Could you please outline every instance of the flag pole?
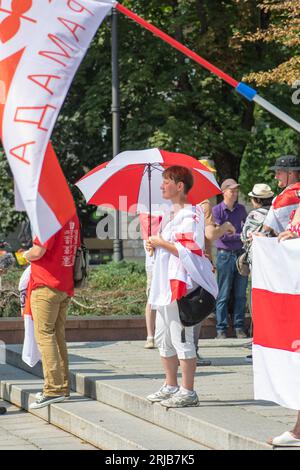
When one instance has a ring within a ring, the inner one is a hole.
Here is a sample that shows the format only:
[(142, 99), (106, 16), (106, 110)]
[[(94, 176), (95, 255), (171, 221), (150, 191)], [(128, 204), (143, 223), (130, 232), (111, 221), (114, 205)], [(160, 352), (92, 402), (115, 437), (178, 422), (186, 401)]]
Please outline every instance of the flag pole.
[(122, 13), (170, 45), (214, 74), (231, 86), (241, 95), (249, 101), (253, 101), (295, 130), (300, 133), (300, 123), (298, 122), (263, 98), (258, 94), (256, 90), (241, 82), (239, 82), (188, 48), (150, 23), (145, 20), (122, 5), (117, 2), (115, 8)]
[[(120, 153), (120, 89), (119, 78), (118, 55), (118, 11), (113, 7), (111, 16), (112, 34), (112, 109), (112, 120), (113, 158)], [(116, 262), (122, 261), (123, 257), (122, 241), (120, 238), (120, 212), (116, 210), (115, 214), (116, 216), (116, 229), (115, 238), (113, 242), (113, 260)]]

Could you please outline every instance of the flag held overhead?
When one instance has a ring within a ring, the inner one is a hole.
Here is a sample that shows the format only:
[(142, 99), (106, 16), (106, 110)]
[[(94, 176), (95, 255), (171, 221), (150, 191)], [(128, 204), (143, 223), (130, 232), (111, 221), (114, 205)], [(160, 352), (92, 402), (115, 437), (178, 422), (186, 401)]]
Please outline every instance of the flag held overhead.
[(1, 97), (0, 104), (0, 136), (12, 171), (34, 231), (42, 242), (50, 238), (73, 215), (75, 208), (74, 203), (70, 204), (69, 198), (61, 200), (59, 208), (54, 200), (57, 187), (54, 172), (51, 176), (51, 184), (48, 180), (48, 188), (52, 183), (52, 191), (45, 190), (47, 177), (44, 173), (48, 167), (45, 160), (54, 162), (53, 156), (47, 157), (47, 152), (53, 152), (52, 147), (48, 145), (51, 134), (61, 107), (77, 70), (97, 29), (115, 3), (111, 1), (75, 0), (9, 0), (0, 4), (0, 40), (2, 44), (0, 50)]

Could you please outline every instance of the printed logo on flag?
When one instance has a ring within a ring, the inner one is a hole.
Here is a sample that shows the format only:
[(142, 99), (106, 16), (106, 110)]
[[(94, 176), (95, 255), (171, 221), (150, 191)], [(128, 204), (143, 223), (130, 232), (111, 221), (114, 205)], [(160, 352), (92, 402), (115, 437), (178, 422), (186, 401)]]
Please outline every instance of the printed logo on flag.
[(6, 8), (2, 4), (6, 3), (2, 1), (0, 3), (0, 13), (4, 14), (4, 18), (0, 25), (0, 40), (3, 44), (7, 42), (17, 35), (20, 29), (23, 20), (31, 22), (36, 23), (36, 20), (25, 15), (32, 7), (32, 0), (11, 0), (10, 2), (6, 2), (8, 4)]

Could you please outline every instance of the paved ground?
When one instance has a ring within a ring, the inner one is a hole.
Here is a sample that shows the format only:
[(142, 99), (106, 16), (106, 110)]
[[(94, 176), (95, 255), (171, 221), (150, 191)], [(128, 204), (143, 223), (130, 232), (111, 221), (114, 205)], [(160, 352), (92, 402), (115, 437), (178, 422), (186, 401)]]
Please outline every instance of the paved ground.
[[(247, 346), (251, 344), (249, 340), (228, 339), (224, 340), (199, 340), (201, 356), (212, 361), (212, 365), (208, 367), (197, 367), (195, 386), (202, 405), (207, 406), (211, 403), (216, 402), (225, 407), (229, 406), (237, 410), (243, 410), (253, 417), (257, 416), (269, 418), (270, 423), (282, 424), (282, 431), (292, 427), (298, 413), (267, 402), (253, 400), (253, 373), (252, 364), (246, 363), (245, 358), (251, 351)], [(138, 377), (145, 377), (152, 380), (153, 385), (149, 382), (148, 390), (156, 391), (162, 383), (164, 377), (160, 361), (158, 350), (144, 350), (142, 341), (122, 341), (124, 342), (74, 343), (69, 344), (69, 351), (71, 358), (72, 368), (82, 372), (87, 371), (87, 358), (92, 360), (89, 366), (89, 374), (93, 373), (94, 368), (98, 370), (99, 379), (111, 380), (115, 383), (129, 379), (131, 383), (130, 390), (139, 393), (140, 389)]]
[(0, 400), (0, 406), (5, 406), (7, 409), (7, 413), (0, 416), (0, 451), (5, 450), (93, 450), (97, 450), (92, 446), (48, 423), (41, 419), (21, 410), (9, 403)]

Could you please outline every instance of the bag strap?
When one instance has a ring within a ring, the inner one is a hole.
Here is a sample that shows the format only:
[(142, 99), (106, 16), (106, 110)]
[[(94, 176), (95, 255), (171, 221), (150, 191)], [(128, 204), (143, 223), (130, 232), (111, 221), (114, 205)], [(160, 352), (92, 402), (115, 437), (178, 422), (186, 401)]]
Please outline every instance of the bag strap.
[(181, 333), (181, 343), (186, 343), (186, 339), (185, 328), (186, 327), (182, 326)]

